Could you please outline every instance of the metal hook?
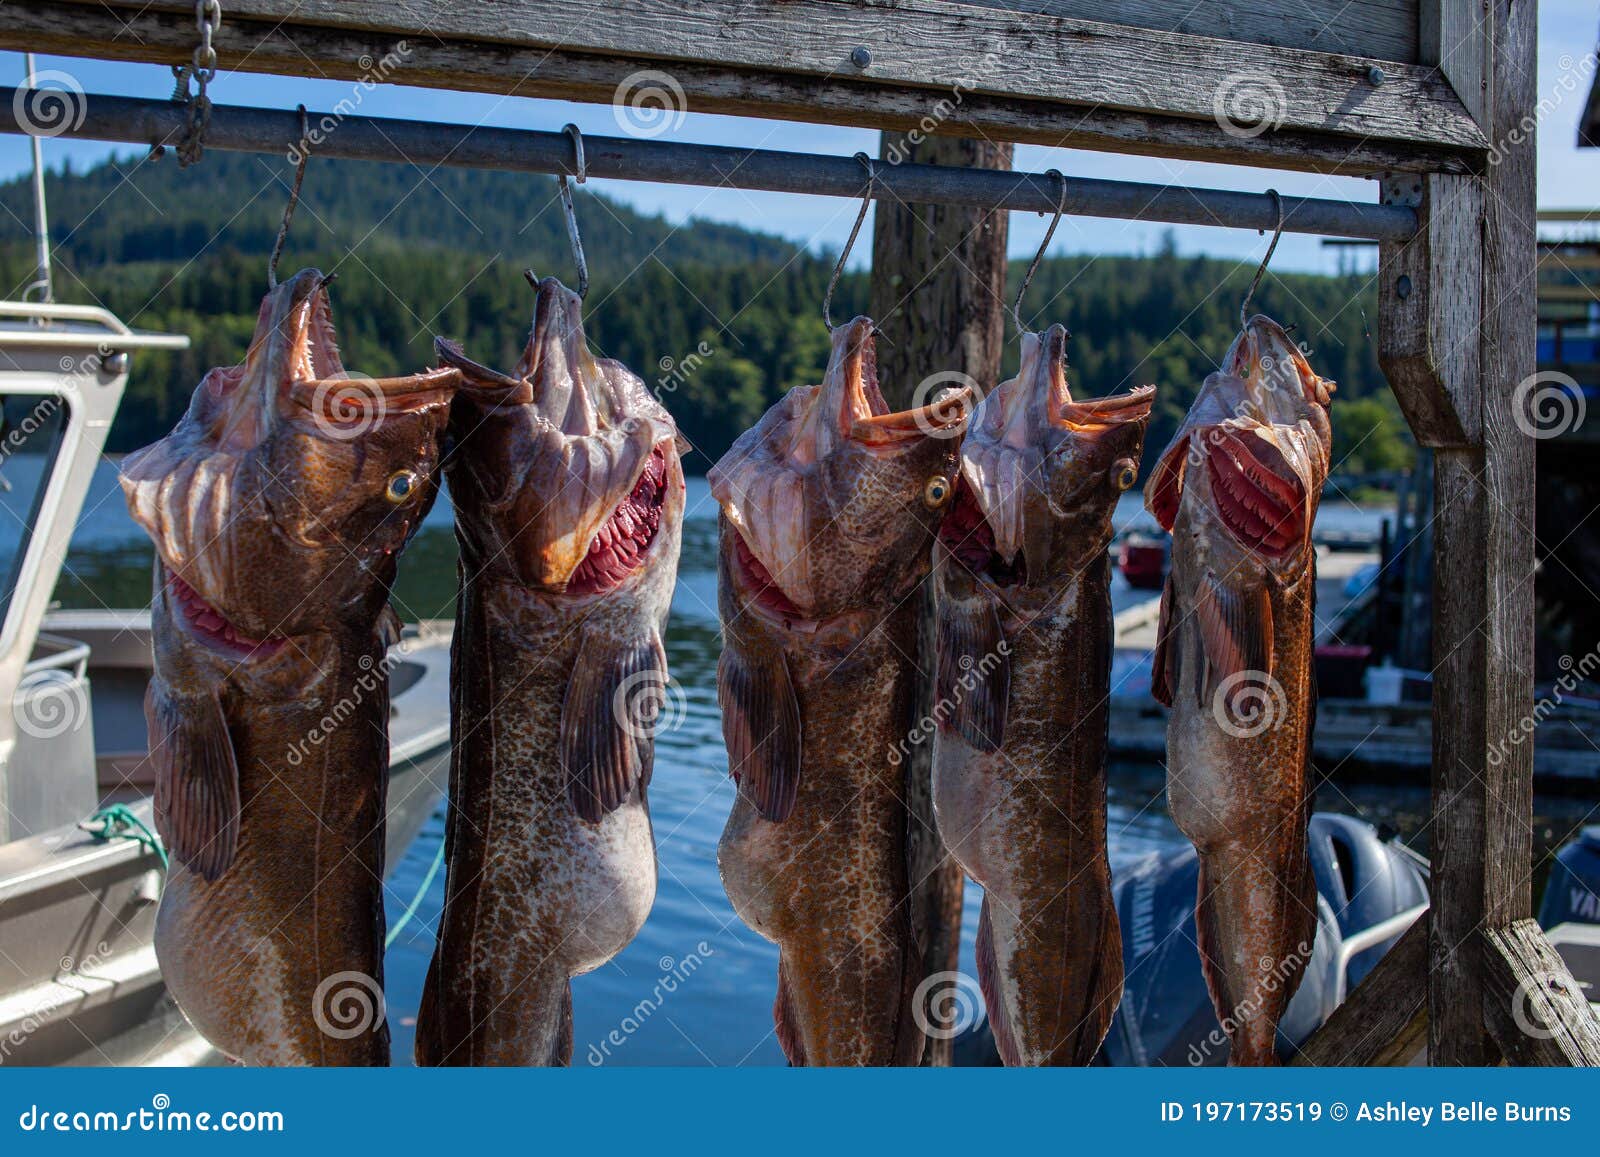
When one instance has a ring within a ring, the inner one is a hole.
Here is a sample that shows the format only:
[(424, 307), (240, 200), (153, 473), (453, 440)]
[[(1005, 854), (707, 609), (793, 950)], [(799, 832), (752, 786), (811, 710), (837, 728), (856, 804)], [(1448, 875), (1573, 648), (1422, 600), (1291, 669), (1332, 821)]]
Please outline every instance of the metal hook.
[(1240, 310), (1241, 328), (1248, 328), (1248, 312), (1251, 301), (1264, 276), (1284, 228), (1284, 215), (1281, 195), (1274, 189), (1268, 189), (1265, 194), (1272, 198), (1276, 213), (1276, 223), (1272, 239), (1241, 304)]
[(876, 179), (876, 169), (873, 160), (864, 152), (858, 152), (855, 157), (866, 169), (867, 181), (861, 207), (852, 229), (831, 276), (825, 293), (822, 310), (826, 327), (830, 333), (834, 329), (830, 313), (831, 298), (844, 269), (849, 255), (856, 241), (872, 202)]
[(278, 286), (277, 270), (279, 261), (298, 202), (309, 156), (309, 127), (306, 107), (302, 104), (298, 106), (301, 129), (301, 135), (295, 174), (278, 233), (269, 259), (268, 276), (269, 289)]
[(1028, 332), (1022, 320), (1021, 309), (1022, 302), (1063, 215), (1066, 196), (1064, 176), (1058, 169), (1051, 168), (1047, 173), (1054, 181), (1056, 188), (1055, 212), (1041, 244), (1025, 274), (1012, 308), (1012, 314), (1019, 336)]
[[(586, 298), (589, 286), (589, 274), (578, 225), (576, 219), (572, 195), (567, 175), (562, 173), (558, 178), (558, 185), (570, 241), (577, 267), (578, 281), (577, 293), (581, 300)], [(575, 179), (578, 184), (586, 182), (587, 172), (585, 154), (581, 131), (576, 124), (569, 123), (561, 130), (573, 140), (575, 155)]]

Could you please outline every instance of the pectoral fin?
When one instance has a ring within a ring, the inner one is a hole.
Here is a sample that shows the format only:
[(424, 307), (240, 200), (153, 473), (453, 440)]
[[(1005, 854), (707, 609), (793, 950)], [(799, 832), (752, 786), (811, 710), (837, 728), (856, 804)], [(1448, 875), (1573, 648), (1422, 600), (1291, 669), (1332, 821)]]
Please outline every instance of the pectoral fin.
[(729, 632), (718, 664), (718, 700), (722, 711), (724, 736), (733, 778), (764, 819), (778, 824), (791, 814), (798, 796), (801, 754), (801, 730), (799, 706), (781, 649), (761, 643), (739, 639)]
[(656, 634), (629, 641), (617, 640), (597, 630), (586, 630), (563, 702), (561, 726), (561, 754), (570, 803), (580, 818), (595, 824), (627, 801), (636, 786), (642, 791), (649, 783), (653, 761), (653, 738), (667, 693), (667, 675), (664, 651)]
[(936, 712), (943, 712), (948, 725), (979, 751), (997, 751), (1003, 742), (1009, 687), (1009, 652), (995, 606), (983, 600), (965, 599), (940, 603), (938, 611), (938, 663)]
[(1160, 602), (1156, 647), (1153, 655), (1151, 673), (1151, 695), (1163, 705), (1171, 708), (1179, 672), (1172, 618), (1172, 580), (1169, 574), (1165, 580)]
[(231, 864), (236, 854), (240, 806), (240, 785), (234, 751), (217, 693), (178, 695), (157, 675), (150, 680), (145, 701), (151, 760), (155, 767), (156, 786), (154, 808), (157, 828), (171, 857), (209, 882), (217, 880)]
[(1203, 696), (1208, 699), (1219, 686), (1226, 685), (1233, 695), (1249, 680), (1240, 677), (1247, 673), (1256, 673), (1249, 678), (1262, 681), (1270, 675), (1273, 656), (1273, 627), (1270, 597), (1265, 586), (1237, 587), (1222, 585), (1209, 576), (1200, 584), (1196, 611), (1206, 662)]

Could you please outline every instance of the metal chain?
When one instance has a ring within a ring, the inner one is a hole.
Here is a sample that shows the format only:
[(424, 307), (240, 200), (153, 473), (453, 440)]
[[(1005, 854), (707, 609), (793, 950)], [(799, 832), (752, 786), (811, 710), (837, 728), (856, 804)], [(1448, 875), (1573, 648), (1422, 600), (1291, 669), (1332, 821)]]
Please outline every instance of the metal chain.
[[(187, 103), (188, 114), (182, 137), (176, 147), (180, 167), (187, 167), (199, 161), (203, 153), (203, 144), (211, 113), (208, 85), (216, 76), (217, 56), (213, 43), (214, 33), (222, 26), (221, 0), (196, 0), (195, 11), (199, 40), (189, 64), (172, 66), (175, 82), (173, 100)], [(191, 77), (196, 82), (196, 92), (190, 93)]]

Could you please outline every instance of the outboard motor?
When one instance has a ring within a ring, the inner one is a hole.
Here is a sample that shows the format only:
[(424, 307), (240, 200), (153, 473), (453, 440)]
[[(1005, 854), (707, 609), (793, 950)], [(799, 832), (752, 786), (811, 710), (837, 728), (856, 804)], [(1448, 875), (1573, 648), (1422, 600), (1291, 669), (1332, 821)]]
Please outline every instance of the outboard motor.
[[(1218, 1022), (1202, 975), (1195, 924), (1199, 863), (1194, 847), (1186, 844), (1166, 853), (1151, 853), (1113, 883), (1123, 940), (1125, 975), (1124, 997), (1096, 1062), (1104, 1064), (1146, 1066), (1205, 1066), (1225, 1064), (1229, 1054), (1228, 1040)], [(1279, 1052), (1310, 1035), (1332, 1011), (1335, 966), (1342, 937), (1336, 916), (1326, 897), (1318, 894), (1316, 934), (1300, 985), (1280, 1024)]]
[[(1200, 967), (1194, 917), (1199, 867), (1194, 847), (1184, 843), (1164, 852), (1154, 852), (1115, 872), (1113, 889), (1122, 931), (1125, 972), (1124, 996), (1096, 1063), (1120, 1065), (1221, 1065), (1228, 1059), (1229, 1045), (1214, 1012)], [(1309, 850), (1318, 892), (1317, 931), (1300, 984), (1279, 1027), (1279, 1054), (1287, 1060), (1325, 1021), (1347, 994), (1376, 964), (1427, 904), (1426, 861), (1397, 843), (1385, 842), (1370, 824), (1342, 815), (1318, 812), (1309, 822)], [(957, 1065), (998, 1064), (987, 1022), (981, 1021), (955, 1042)]]
[(1563, 923), (1581, 923), (1600, 924), (1600, 824), (1584, 828), (1580, 835), (1563, 847), (1556, 855), (1539, 913), (1539, 923), (1546, 930)]
[[(1310, 854), (1319, 893), (1332, 908), (1342, 936), (1347, 939), (1427, 903), (1426, 861), (1402, 845), (1383, 841), (1372, 825), (1352, 817), (1333, 813), (1316, 813), (1309, 824)], [(1402, 935), (1403, 927), (1379, 943), (1351, 955), (1346, 974), (1346, 992), (1359, 984)]]
[[(1151, 854), (1113, 882), (1123, 934), (1126, 977), (1123, 999), (1098, 1062), (1122, 1065), (1218, 1065), (1226, 1062), (1229, 1050), (1205, 985), (1196, 944), (1194, 911), (1198, 880), (1198, 856), (1188, 844), (1171, 852)], [(1301, 982), (1279, 1027), (1278, 1051), (1285, 1060), (1322, 1025), (1361, 977), (1365, 976), (1427, 903), (1425, 862), (1404, 848), (1384, 842), (1370, 824), (1345, 816), (1320, 812), (1312, 817), (1308, 828), (1309, 851), (1318, 891), (1317, 932)]]

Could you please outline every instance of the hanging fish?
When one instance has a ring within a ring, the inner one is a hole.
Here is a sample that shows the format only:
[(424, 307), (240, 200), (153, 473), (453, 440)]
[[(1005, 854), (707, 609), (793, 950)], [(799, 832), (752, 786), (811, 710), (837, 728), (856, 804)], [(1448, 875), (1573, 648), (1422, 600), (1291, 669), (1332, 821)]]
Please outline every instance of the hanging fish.
[(173, 859), (157, 918), (155, 944), (166, 985), (197, 1030), (223, 1053), (250, 1064), (384, 1065), (390, 1053), (382, 999), (384, 801), (388, 770), (388, 646), (397, 639), (398, 620), (386, 604), (400, 552), (436, 497), (437, 445), (460, 374), (442, 369), (385, 381), (348, 376), (341, 363), (330, 319), (325, 276), (306, 269), (266, 296), (245, 363), (208, 372), (172, 433), (124, 460), (120, 478), (132, 515), (156, 544), (152, 629), (156, 664), (145, 702), (156, 781), (156, 823)]
[(1210, 375), (1146, 486), (1146, 507), (1173, 536), (1171, 572), (1165, 585), (1152, 678), (1154, 696), (1172, 708), (1168, 729), (1168, 803), (1174, 820), (1199, 851), (1201, 866), (1197, 913), (1201, 961), (1217, 1015), (1231, 1038), (1231, 1064), (1272, 1065), (1277, 1026), (1310, 958), (1316, 923), (1316, 893), (1307, 850), (1311, 744), (1315, 710), (1313, 657), (1315, 573), (1312, 526), (1330, 464), (1331, 434), (1328, 407), (1335, 384), (1317, 375), (1283, 328), (1263, 315), (1250, 318), (1217, 372)]
[(416, 1060), (431, 1065), (565, 1065), (573, 1051), (570, 978), (599, 968), (624, 948), (643, 924), (655, 896), (656, 862), (647, 798), (656, 729), (669, 693), (663, 639), (679, 553), (685, 491), (675, 424), (639, 378), (618, 362), (592, 357), (581, 324), (581, 299), (553, 278), (537, 282), (532, 334), (513, 373), (505, 376), (469, 360), (454, 343), (438, 342), (440, 356), (473, 383), (505, 394), (492, 402), (463, 396), (450, 417), (455, 449), (446, 468), (461, 550), (461, 584), (453, 649), (453, 754), (447, 839), (447, 898), (418, 1021)]
[(794, 388), (735, 443), (708, 476), (722, 513), (718, 592), (724, 639), (717, 679), (725, 739), (738, 794), (720, 843), (719, 864), (727, 892), (741, 919), (781, 948), (775, 1015), (779, 1040), (791, 1063), (814, 1065), (916, 1064), (925, 1039), (911, 1012), (919, 975), (907, 904), (902, 753), (899, 748), (912, 724), (917, 588), (927, 578), (932, 540), (950, 498), (970, 399), (965, 391), (913, 412), (890, 413), (877, 384), (872, 321), (862, 316), (834, 329), (831, 359), (822, 385)]
[(934, 789), (939, 831), (951, 853), (985, 890), (976, 948), (979, 979), (1000, 1057), (1007, 1065), (1084, 1065), (1101, 1045), (1122, 993), (1122, 956), (1106, 847), (1106, 765), (1112, 632), (1109, 549), (1116, 500), (1135, 484), (1154, 388), (1091, 401), (1073, 401), (1065, 375), (1066, 330), (1058, 324), (1043, 334), (1024, 334), (1019, 375), (997, 386), (976, 409), (964, 446), (961, 478), (936, 548), (938, 648)]

